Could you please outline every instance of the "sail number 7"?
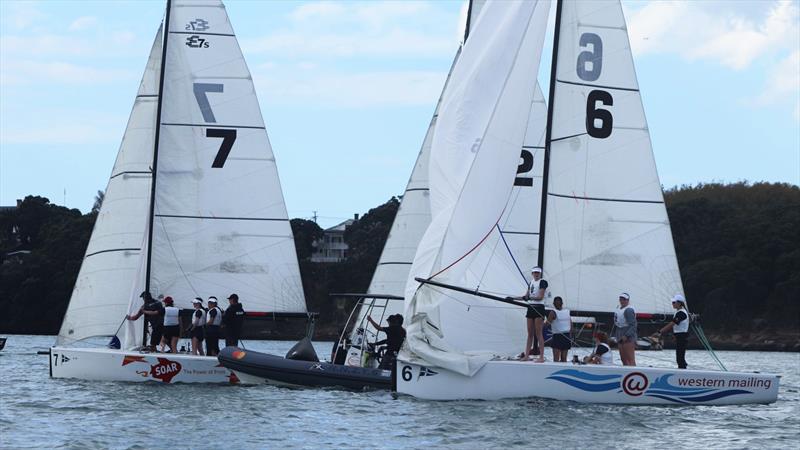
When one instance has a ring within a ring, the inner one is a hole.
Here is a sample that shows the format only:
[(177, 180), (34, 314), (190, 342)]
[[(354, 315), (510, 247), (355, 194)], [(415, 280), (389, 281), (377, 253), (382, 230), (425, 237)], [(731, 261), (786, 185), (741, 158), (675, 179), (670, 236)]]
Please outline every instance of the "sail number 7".
[(222, 168), (231, 150), (236, 139), (237, 133), (236, 129), (220, 129), (208, 128), (206, 131), (206, 137), (219, 138), (223, 139), (216, 156), (212, 164), (212, 168)]

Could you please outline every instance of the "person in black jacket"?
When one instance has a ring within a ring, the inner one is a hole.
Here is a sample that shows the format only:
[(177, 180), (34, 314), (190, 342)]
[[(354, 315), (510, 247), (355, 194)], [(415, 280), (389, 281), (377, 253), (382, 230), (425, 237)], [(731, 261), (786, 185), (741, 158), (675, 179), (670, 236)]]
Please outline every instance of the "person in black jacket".
[(392, 391), (396, 391), (397, 381), (396, 382), (397, 356), (406, 337), (406, 331), (402, 326), (403, 322), (403, 318), (401, 314), (390, 315), (387, 319), (389, 327), (382, 327), (369, 316), (367, 316), (368, 321), (379, 331), (383, 331), (386, 335), (386, 339), (376, 342), (375, 345), (381, 345), (385, 343), (387, 348), (381, 361), (379, 368), (385, 370), (391, 370), (391, 375)]
[(241, 335), (242, 327), (245, 317), (245, 313), (242, 306), (239, 302), (238, 294), (233, 293), (228, 298), (230, 307), (225, 310), (223, 317), (223, 324), (225, 327), (225, 338), (226, 346), (238, 346), (238, 342)]

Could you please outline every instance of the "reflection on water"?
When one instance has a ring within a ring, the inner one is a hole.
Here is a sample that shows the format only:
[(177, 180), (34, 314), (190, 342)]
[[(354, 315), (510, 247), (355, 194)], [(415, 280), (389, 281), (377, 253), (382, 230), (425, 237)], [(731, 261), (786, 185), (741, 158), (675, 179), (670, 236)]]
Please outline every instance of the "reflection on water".
[[(151, 448), (340, 448), (344, 447), (385, 448), (458, 447), (462, 448), (535, 447), (651, 448), (675, 445), (676, 439), (683, 440), (679, 447), (734, 448), (795, 448), (800, 439), (800, 353), (717, 352), (729, 370), (776, 372), (783, 375), (778, 403), (770, 405), (675, 407), (588, 405), (537, 399), (494, 401), (429, 402), (401, 396), (396, 401), (386, 392), (352, 392), (336, 390), (291, 389), (268, 386), (222, 386), (141, 384), (49, 379), (47, 357), (35, 355), (36, 350), (48, 347), (55, 339), (47, 336), (10, 336), (6, 347), (0, 354), (0, 366), (4, 375), (0, 403), (0, 447), (129, 448), (135, 446)], [(670, 367), (674, 361), (674, 352), (637, 352), (638, 363)], [(294, 342), (248, 342), (246, 347), (283, 355)], [(691, 351), (686, 355), (692, 368), (714, 368), (713, 360), (704, 352)], [(321, 358), (329, 356), (331, 343), (320, 343), (315, 346)]]

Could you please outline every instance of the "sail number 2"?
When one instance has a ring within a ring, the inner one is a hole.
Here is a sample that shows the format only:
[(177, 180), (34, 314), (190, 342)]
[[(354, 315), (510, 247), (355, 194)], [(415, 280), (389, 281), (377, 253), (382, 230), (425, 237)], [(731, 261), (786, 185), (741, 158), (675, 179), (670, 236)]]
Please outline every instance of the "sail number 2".
[[(224, 92), (224, 85), (217, 83), (193, 83), (193, 90), (195, 98), (205, 122), (216, 123), (216, 119), (208, 99), (208, 93), (220, 93)], [(211, 168), (222, 168), (229, 155), (237, 136), (237, 131), (234, 129), (206, 128), (206, 137), (213, 138), (223, 138), (216, 156), (212, 164)]]
[[(592, 137), (602, 139), (607, 138), (611, 135), (613, 127), (613, 117), (611, 111), (597, 107), (599, 103), (605, 106), (613, 106), (613, 98), (609, 92), (597, 89), (589, 92), (587, 97), (585, 126), (587, 134)], [(578, 54), (576, 70), (579, 78), (589, 82), (595, 81), (600, 77), (602, 69), (603, 44), (600, 36), (594, 33), (583, 33), (579, 39), (580, 48), (587, 48)]]

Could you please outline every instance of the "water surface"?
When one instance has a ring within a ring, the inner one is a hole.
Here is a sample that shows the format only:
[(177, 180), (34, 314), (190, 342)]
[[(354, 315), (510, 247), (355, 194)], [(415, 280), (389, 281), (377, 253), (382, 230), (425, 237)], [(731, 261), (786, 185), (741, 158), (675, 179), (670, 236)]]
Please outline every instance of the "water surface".
[[(592, 405), (536, 399), (493, 401), (430, 402), (402, 396), (394, 400), (388, 392), (358, 392), (254, 386), (165, 385), (154, 383), (123, 383), (49, 379), (47, 357), (34, 354), (54, 343), (54, 336), (11, 336), (0, 356), (3, 378), (0, 399), (0, 447), (5, 448), (386, 448), (573, 448), (577, 447), (612, 448), (796, 448), (800, 439), (800, 353), (716, 352), (729, 370), (774, 372), (783, 375), (777, 403), (767, 405), (675, 407)], [(674, 364), (673, 351), (636, 353), (639, 362), (662, 366)], [(247, 348), (284, 354), (294, 342), (256, 341), (246, 343)], [(715, 367), (707, 352), (689, 351), (687, 357), (691, 368)], [(316, 344), (320, 357), (329, 355), (331, 343)]]

